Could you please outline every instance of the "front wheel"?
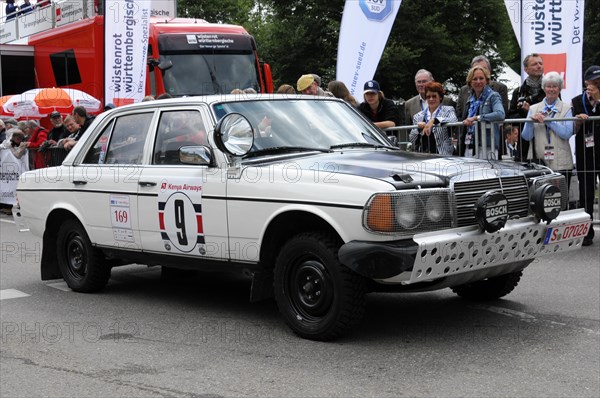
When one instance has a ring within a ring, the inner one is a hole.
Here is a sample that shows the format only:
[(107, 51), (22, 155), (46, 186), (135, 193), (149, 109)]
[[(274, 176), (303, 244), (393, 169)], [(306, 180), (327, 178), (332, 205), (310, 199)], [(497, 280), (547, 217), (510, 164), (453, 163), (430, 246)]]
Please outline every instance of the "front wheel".
[(340, 263), (338, 259), (339, 242), (331, 236), (321, 233), (302, 233), (290, 239), (283, 247), (277, 258), (274, 275), (275, 296), (279, 309), (290, 328), (301, 337), (317, 340), (330, 340), (337, 337), (357, 324), (364, 314), (366, 289), (364, 279)]
[(506, 274), (471, 283), (458, 286), (452, 288), (452, 291), (463, 298), (475, 301), (487, 301), (500, 298), (510, 293), (518, 284), (522, 275), (522, 271), (515, 272)]
[(58, 262), (61, 273), (68, 286), (74, 291), (85, 292), (94, 292), (102, 289), (107, 283), (110, 277), (110, 267), (104, 263), (104, 258), (100, 252), (93, 247), (85, 230), (81, 224), (76, 220), (71, 219), (65, 221), (59, 228), (57, 239), (57, 246)]

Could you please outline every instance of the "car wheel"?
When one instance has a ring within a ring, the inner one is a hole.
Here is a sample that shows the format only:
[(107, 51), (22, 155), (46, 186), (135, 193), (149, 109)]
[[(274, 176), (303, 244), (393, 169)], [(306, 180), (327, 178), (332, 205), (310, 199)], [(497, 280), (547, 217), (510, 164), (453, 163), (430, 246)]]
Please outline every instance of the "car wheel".
[(520, 281), (522, 275), (522, 271), (518, 271), (476, 282), (458, 286), (452, 288), (453, 292), (463, 298), (476, 301), (484, 301), (497, 299), (506, 295), (513, 291)]
[(82, 225), (77, 220), (67, 220), (60, 227), (58, 232), (57, 249), (59, 267), (63, 277), (67, 284), (72, 290), (82, 292), (92, 292), (100, 290), (106, 285), (110, 277), (110, 267), (104, 263), (104, 258), (100, 252), (92, 246), (89, 238)]
[(340, 263), (338, 259), (339, 242), (329, 235), (318, 233), (302, 233), (292, 238), (283, 246), (276, 260), (274, 276), (274, 292), (279, 309), (290, 328), (301, 337), (317, 340), (329, 340), (337, 337), (358, 323), (364, 314), (366, 289), (364, 279)]

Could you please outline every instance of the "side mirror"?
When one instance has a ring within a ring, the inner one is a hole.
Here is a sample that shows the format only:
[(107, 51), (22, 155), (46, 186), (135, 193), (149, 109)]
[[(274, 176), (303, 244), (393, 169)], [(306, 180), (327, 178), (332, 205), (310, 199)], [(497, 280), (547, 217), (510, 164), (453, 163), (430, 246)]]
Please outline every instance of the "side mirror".
[(398, 138), (394, 135), (388, 135), (387, 137), (390, 142), (392, 145), (397, 147), (398, 145)]
[(230, 113), (223, 117), (219, 122), (215, 128), (214, 136), (217, 147), (224, 152), (234, 156), (243, 156), (251, 149), (254, 142), (254, 136), (252, 126), (246, 117), (238, 113)]
[(179, 159), (182, 164), (203, 165), (210, 165), (212, 160), (211, 152), (209, 148), (205, 146), (184, 146), (179, 149)]

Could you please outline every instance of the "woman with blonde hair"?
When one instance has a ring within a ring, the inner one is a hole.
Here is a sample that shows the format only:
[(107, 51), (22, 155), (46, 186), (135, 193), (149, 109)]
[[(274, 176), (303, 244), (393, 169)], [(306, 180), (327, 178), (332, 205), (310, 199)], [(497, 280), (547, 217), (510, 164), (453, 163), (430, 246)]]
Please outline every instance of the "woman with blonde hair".
[[(463, 115), (458, 115), (463, 118), (463, 124), (467, 126), (459, 141), (459, 151), (462, 156), (483, 158), (483, 152), (495, 152), (497, 157), (497, 149), (500, 142), (499, 124), (495, 124), (493, 129), (488, 127), (482, 133), (481, 122), (496, 122), (504, 120), (505, 114), (502, 99), (499, 93), (491, 89), (489, 85), (490, 81), (490, 75), (488, 70), (481, 66), (476, 65), (470, 69), (467, 75), (467, 84), (470, 89), (470, 95), (465, 108)], [(485, 149), (483, 145), (483, 138), (485, 138)], [(494, 142), (492, 146), (492, 138)]]

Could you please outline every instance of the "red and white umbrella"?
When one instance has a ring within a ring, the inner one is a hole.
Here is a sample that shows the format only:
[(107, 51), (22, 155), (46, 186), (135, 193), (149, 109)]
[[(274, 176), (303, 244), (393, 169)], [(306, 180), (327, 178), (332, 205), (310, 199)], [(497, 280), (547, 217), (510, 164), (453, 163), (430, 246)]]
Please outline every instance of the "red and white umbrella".
[(16, 117), (44, 117), (55, 111), (63, 113), (70, 113), (75, 106), (83, 106), (90, 113), (97, 113), (101, 111), (101, 102), (92, 96), (80, 90), (68, 88), (45, 88), (43, 89), (32, 89), (18, 95), (11, 96), (2, 106), (4, 112), (11, 113)]
[(10, 117), (14, 117), (14, 115), (12, 112), (8, 112), (4, 110), (3, 105), (13, 96), (11, 95), (8, 95), (0, 97), (0, 117), (6, 117), (6, 118)]

